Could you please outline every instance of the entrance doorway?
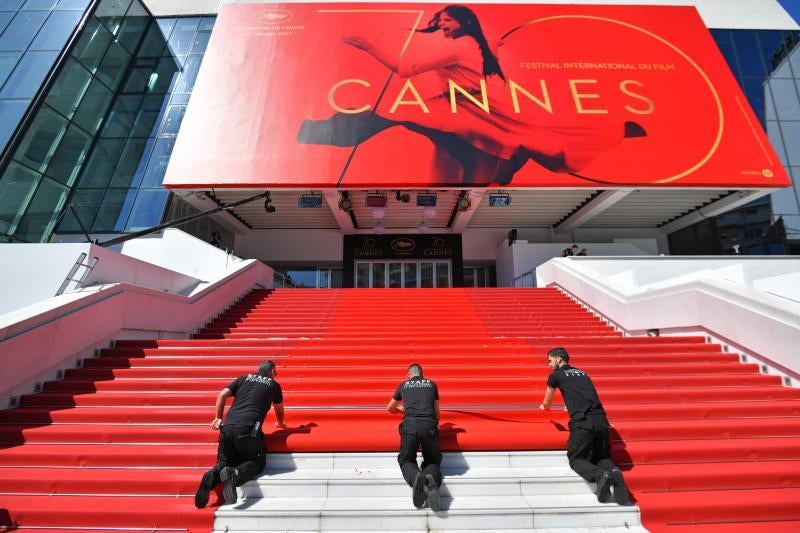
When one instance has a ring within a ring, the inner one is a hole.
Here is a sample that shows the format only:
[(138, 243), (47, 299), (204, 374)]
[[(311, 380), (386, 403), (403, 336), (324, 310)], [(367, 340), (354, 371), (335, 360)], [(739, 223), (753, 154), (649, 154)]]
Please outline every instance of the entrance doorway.
[(355, 288), (447, 288), (452, 287), (452, 270), (450, 261), (410, 261), (355, 261)]

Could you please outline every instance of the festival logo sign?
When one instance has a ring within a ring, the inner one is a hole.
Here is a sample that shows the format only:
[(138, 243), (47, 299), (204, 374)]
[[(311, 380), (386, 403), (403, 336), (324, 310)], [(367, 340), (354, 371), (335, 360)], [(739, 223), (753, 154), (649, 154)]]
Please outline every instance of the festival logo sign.
[(165, 178), (166, 187), (321, 188), (421, 188), (435, 186), (572, 187), (783, 187), (790, 182), (726, 63), (694, 8), (658, 6), (520, 5), (349, 4), (225, 4), (220, 13)]

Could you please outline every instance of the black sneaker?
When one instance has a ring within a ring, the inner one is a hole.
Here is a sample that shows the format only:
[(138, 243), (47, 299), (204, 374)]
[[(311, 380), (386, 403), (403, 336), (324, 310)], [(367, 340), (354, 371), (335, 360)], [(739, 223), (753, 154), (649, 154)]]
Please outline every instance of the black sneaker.
[(232, 504), (237, 502), (238, 498), (236, 489), (238, 478), (235, 468), (231, 467), (226, 467), (221, 470), (220, 475), (223, 485), (223, 495), (226, 504)]
[(603, 470), (596, 480), (597, 488), (596, 492), (597, 498), (600, 503), (605, 503), (609, 501), (611, 494), (611, 487), (613, 480), (611, 473), (609, 471)]
[(203, 475), (195, 495), (195, 505), (198, 509), (202, 509), (207, 505), (209, 498), (209, 494), (214, 486), (214, 471), (206, 471)]
[(440, 497), (439, 488), (434, 478), (431, 474), (426, 474), (425, 477), (425, 486), (424, 486), (427, 502), (432, 511), (437, 512), (440, 510)]
[(629, 505), (629, 491), (625, 483), (622, 473), (619, 469), (616, 468), (611, 470), (610, 474), (613, 481), (613, 489), (615, 502), (620, 505)]
[(412, 490), (412, 499), (413, 503), (416, 508), (420, 508), (424, 505), (425, 501), (424, 481), (421, 472), (417, 472), (413, 483)]

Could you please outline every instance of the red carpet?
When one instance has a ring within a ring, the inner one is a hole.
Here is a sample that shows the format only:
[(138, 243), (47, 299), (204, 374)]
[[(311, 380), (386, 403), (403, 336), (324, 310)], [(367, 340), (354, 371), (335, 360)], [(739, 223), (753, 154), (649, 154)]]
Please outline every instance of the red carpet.
[(443, 447), (447, 450), (526, 450), (565, 449), (567, 413), (538, 411), (548, 371), (544, 354), (552, 347), (565, 346), (572, 354), (574, 364), (592, 374), (615, 429), (614, 459), (622, 465), (647, 527), (653, 532), (800, 531), (800, 391), (782, 387), (777, 377), (760, 375), (757, 365), (747, 365), (698, 337), (624, 338), (554, 289), (355, 290), (258, 290), (231, 308), (191, 340), (121, 341), (58, 381), (45, 384), (43, 393), (23, 397), (20, 408), (0, 412), (0, 467), (6, 487), (0, 498), (0, 525), (43, 528), (47, 531), (87, 528), (178, 528), (209, 532), (213, 510), (195, 511), (192, 498), (201, 473), (214, 463), (216, 433), (209, 429), (216, 393), (238, 374), (251, 371), (266, 357), (276, 361), (285, 395), (289, 428), (268, 435), (269, 450), (307, 452), (396, 450), (398, 418), (383, 410), (410, 362), (419, 362), (441, 388)]

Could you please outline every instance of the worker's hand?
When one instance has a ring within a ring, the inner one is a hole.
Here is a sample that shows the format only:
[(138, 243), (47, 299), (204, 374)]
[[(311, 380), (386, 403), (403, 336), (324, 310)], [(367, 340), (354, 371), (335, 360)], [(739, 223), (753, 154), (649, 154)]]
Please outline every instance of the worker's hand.
[(274, 423), (275, 427), (283, 429), (287, 428), (287, 426), (285, 422), (279, 421), (275, 421)]
[(213, 430), (219, 430), (222, 424), (222, 419), (220, 418), (216, 418), (212, 421), (211, 428)]

